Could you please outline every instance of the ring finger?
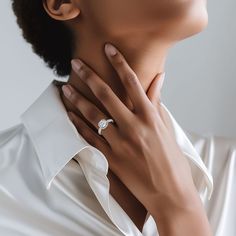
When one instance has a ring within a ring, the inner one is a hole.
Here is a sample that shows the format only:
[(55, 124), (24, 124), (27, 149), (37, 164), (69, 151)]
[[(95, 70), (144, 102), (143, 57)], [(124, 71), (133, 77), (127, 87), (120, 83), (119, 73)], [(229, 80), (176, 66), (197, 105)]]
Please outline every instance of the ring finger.
[[(73, 86), (67, 85), (65, 85), (61, 87), (65, 96), (70, 102), (73, 106), (77, 108), (88, 121), (97, 129), (99, 128), (98, 126), (99, 120), (100, 122), (103, 118), (107, 120), (109, 118), (105, 115), (94, 105), (81, 94), (72, 87)], [(114, 123), (110, 122), (107, 128), (103, 129), (101, 133), (107, 141), (108, 143), (109, 141), (110, 140), (114, 140), (117, 130), (117, 126), (114, 125)]]

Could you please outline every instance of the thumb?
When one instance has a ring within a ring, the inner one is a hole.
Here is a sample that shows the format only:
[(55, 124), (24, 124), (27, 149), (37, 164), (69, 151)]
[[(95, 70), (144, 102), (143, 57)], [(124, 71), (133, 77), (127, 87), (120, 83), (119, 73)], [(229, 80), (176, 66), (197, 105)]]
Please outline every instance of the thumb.
[(154, 104), (156, 104), (160, 99), (161, 95), (161, 91), (165, 77), (165, 72), (158, 74), (153, 80), (151, 84), (148, 89), (147, 94), (148, 97), (150, 101)]

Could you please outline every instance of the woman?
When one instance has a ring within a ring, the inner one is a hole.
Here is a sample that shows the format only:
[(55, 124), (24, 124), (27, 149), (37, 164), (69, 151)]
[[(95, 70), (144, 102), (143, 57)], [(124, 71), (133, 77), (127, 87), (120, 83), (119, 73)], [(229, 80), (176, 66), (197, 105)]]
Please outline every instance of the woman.
[[(69, 0), (13, 0), (13, 8), (26, 40), (31, 43), (35, 52), (44, 59), (46, 63), (60, 75), (69, 75), (69, 79), (60, 95), (68, 114), (66, 117), (57, 99), (57, 90), (50, 86), (31, 108), (22, 115), (23, 126), (18, 126), (2, 134), (2, 143), (9, 139), (14, 149), (9, 153), (5, 151), (9, 147), (3, 146), (4, 158), (13, 156), (11, 166), (16, 169), (1, 172), (2, 179), (1, 186), (4, 191), (0, 196), (7, 203), (1, 205), (1, 209), (9, 212), (4, 218), (4, 223), (0, 224), (0, 232), (8, 235), (13, 232), (31, 235), (191, 235), (213, 235), (199, 193), (203, 190), (199, 183), (204, 177), (194, 179), (192, 167), (175, 139), (177, 130), (173, 124), (173, 119), (160, 101), (161, 88), (163, 84), (165, 61), (169, 49), (177, 42), (200, 32), (207, 26), (206, 0), (143, 1)], [(204, 172), (209, 184), (211, 180), (202, 161), (194, 159), (193, 163)], [(25, 209), (21, 209), (22, 217), (12, 217), (20, 206), (11, 200), (20, 198)], [(26, 198), (17, 190), (11, 187), (11, 183), (5, 179), (18, 181)], [(16, 138), (22, 141), (21, 152), (17, 151), (15, 142)], [(158, 229), (151, 229), (151, 222), (147, 222), (151, 215)], [(34, 171), (22, 170), (24, 161)], [(10, 226), (14, 218), (19, 224), (14, 228)], [(41, 183), (45, 182), (49, 192), (45, 191)], [(39, 162), (33, 161), (37, 153)], [(74, 124), (69, 123), (68, 116)], [(17, 176), (19, 171), (22, 177)], [(71, 68), (70, 62), (73, 57)]]
[[(165, 59), (169, 48), (179, 41), (203, 30), (207, 24), (206, 1), (133, 1), (124, 2), (118, 1), (114, 2), (108, 1), (74, 1), (58, 4), (55, 9), (55, 1), (46, 1), (44, 6), (48, 14), (54, 19), (64, 21), (74, 34), (75, 44), (72, 58), (80, 58), (94, 69), (100, 75), (99, 79), (91, 70), (86, 69), (80, 70), (78, 60), (72, 61), (74, 70), (71, 74), (68, 83), (73, 86), (64, 87), (64, 92), (73, 104), (78, 106), (73, 108), (68, 101), (64, 100), (67, 109), (79, 113), (78, 119), (73, 113), (69, 113), (79, 131), (90, 144), (101, 150), (108, 159), (109, 165), (109, 172), (108, 177), (111, 184), (111, 193), (142, 231), (147, 209), (154, 216), (156, 221), (169, 211), (173, 218), (176, 225), (167, 226), (172, 219), (163, 219), (163, 229), (159, 223), (159, 233), (173, 235), (182, 234), (190, 235), (194, 231), (196, 235), (210, 235), (210, 229), (200, 203), (193, 188), (193, 183), (189, 183), (190, 173), (185, 161), (179, 162), (183, 156), (169, 135), (173, 133), (168, 125), (168, 119), (164, 117), (160, 119), (161, 110), (158, 100), (159, 92), (154, 93), (154, 87), (161, 87), (160, 74), (164, 69)], [(111, 42), (122, 50), (133, 71), (129, 68), (121, 54), (111, 56), (115, 51), (111, 45), (106, 46), (108, 57), (116, 70), (112, 69), (105, 57), (104, 46), (105, 42)], [(104, 139), (97, 136), (97, 125), (100, 120), (113, 117), (117, 125), (110, 123), (103, 133)], [(88, 99), (84, 99), (76, 93), (70, 98), (74, 86)], [(145, 95), (152, 82), (149, 98), (152, 102), (153, 107)], [(176, 218), (181, 219), (186, 205), (188, 213), (177, 223)], [(183, 209), (174, 217), (175, 208)], [(164, 186), (155, 186), (158, 178)], [(187, 225), (178, 232), (178, 224)], [(185, 204), (179, 205), (177, 198), (181, 194), (180, 201)], [(164, 179), (172, 179), (171, 183), (166, 183)], [(169, 202), (167, 196), (171, 196), (175, 198)], [(195, 205), (194, 209), (188, 209), (188, 205)], [(178, 164), (180, 164), (179, 168), (171, 169)], [(186, 195), (186, 188), (191, 189)], [(165, 194), (159, 198), (161, 191)], [(170, 161), (170, 165), (166, 163), (166, 159)], [(128, 111), (127, 106), (135, 115)], [(157, 156), (164, 159), (163, 163)], [(76, 73), (82, 79), (77, 79)], [(161, 215), (155, 216), (156, 211)], [(171, 187), (168, 193), (167, 186)], [(176, 160), (171, 158), (176, 155)], [(192, 227), (187, 227), (193, 222)], [(161, 204), (155, 208), (155, 204)], [(197, 213), (192, 215), (191, 211)], [(184, 173), (180, 177), (179, 173)], [(187, 180), (185, 184), (182, 180)], [(172, 190), (176, 188), (176, 193)], [(164, 210), (162, 214), (160, 208)], [(162, 170), (165, 174), (161, 175)]]

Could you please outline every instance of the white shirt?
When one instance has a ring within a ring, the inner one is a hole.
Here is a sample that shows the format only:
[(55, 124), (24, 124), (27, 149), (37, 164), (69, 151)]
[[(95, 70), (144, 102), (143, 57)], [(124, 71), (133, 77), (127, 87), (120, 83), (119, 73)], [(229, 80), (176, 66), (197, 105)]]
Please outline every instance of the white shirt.
[[(122, 236), (158, 236), (158, 227), (151, 216), (147, 219), (141, 232), (109, 192), (109, 181), (107, 177), (108, 163), (103, 153), (88, 143), (77, 131), (75, 127), (68, 117), (57, 87), (52, 82), (33, 104), (21, 115), (21, 123), (0, 132), (0, 235), (9, 236)], [(233, 199), (236, 199), (236, 194), (234, 178), (236, 178), (235, 170), (236, 140), (224, 139), (209, 136), (201, 137), (193, 133), (183, 131), (166, 107), (162, 104), (170, 116), (174, 131), (176, 140), (190, 164), (194, 182), (206, 209), (214, 234), (218, 236), (235, 236), (235, 215)], [(210, 201), (209, 200), (213, 190), (213, 184), (212, 175), (214, 180), (214, 191)]]

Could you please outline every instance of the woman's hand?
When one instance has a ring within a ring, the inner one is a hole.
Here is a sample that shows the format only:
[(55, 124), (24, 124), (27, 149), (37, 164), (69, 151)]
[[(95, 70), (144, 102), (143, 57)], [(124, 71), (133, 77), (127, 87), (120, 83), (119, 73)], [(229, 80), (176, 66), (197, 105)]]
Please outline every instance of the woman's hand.
[(173, 135), (168, 117), (162, 108), (160, 102), (160, 94), (164, 78), (159, 75), (153, 82), (146, 95), (135, 73), (127, 63), (125, 59), (118, 50), (113, 51), (106, 45), (106, 51), (109, 61), (117, 72), (129, 96), (134, 107), (133, 111), (129, 110), (120, 100), (108, 85), (86, 65), (77, 59), (72, 61), (72, 66), (79, 78), (85, 82), (100, 102), (101, 102), (112, 117), (108, 117), (70, 85), (64, 85), (63, 90), (66, 97), (83, 115), (94, 127), (98, 128), (98, 122), (102, 119), (106, 119), (113, 118), (115, 123), (109, 123), (108, 127), (102, 131), (103, 138), (92, 130), (80, 117), (71, 112), (68, 114), (80, 134), (92, 145), (99, 149), (106, 157), (110, 168), (117, 176), (146, 208), (151, 214), (160, 220), (180, 210), (185, 211), (192, 210), (194, 205), (199, 207), (200, 201), (192, 179), (191, 171), (189, 166)]

